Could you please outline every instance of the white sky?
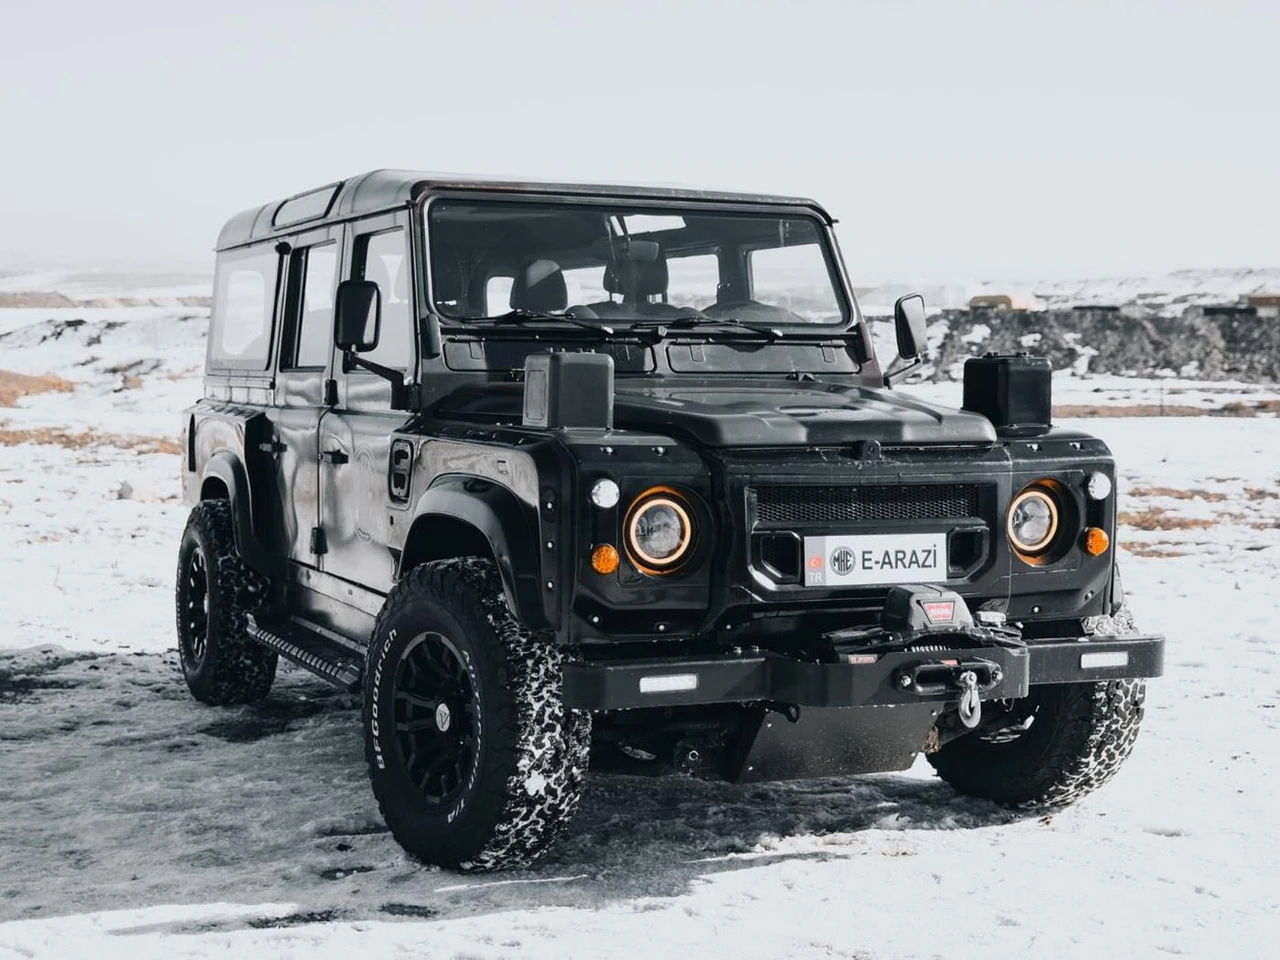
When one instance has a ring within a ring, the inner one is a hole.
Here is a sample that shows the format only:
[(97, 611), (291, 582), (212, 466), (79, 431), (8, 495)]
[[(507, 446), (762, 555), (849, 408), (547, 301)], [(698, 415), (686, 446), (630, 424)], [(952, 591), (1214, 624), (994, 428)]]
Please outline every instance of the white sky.
[(514, 2), (507, 0), (376, 2), (14, 0), (0, 14), (0, 259), (51, 257), (205, 262), (221, 222), (240, 209), (375, 167), (685, 184), (813, 195), (841, 219), (840, 238), (855, 279), (909, 278), (924, 281), (1136, 273), (1180, 268), (1280, 265), (1280, 2), (1123, 0), (1103, 3), (846, 2)]

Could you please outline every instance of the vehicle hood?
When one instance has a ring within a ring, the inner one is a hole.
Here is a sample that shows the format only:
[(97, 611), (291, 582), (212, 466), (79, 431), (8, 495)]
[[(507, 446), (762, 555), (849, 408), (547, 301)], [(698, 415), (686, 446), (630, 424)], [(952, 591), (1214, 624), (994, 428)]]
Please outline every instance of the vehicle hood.
[[(751, 380), (679, 382), (662, 384), (628, 382), (620, 378), (615, 385), (614, 422), (617, 429), (640, 430), (688, 440), (710, 447), (764, 447), (843, 444), (867, 440), (890, 444), (984, 444), (996, 442), (996, 434), (989, 420), (979, 415), (928, 403), (897, 391), (813, 381), (787, 382)], [(446, 416), (492, 421), (520, 419), (523, 389), (517, 383), (460, 389), (447, 399), (440, 412)]]
[(614, 406), (616, 427), (687, 436), (698, 442), (712, 447), (814, 445), (836, 445), (866, 440), (890, 444), (976, 444), (996, 442), (996, 433), (989, 420), (979, 415), (928, 403), (895, 391), (820, 382), (764, 383), (754, 381), (729, 384), (675, 384), (640, 388), (618, 384)]

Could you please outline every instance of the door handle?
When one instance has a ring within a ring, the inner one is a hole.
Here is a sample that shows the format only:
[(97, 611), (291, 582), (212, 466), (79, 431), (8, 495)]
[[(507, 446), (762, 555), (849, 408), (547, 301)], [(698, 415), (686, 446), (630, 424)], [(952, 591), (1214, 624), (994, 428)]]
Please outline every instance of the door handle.
[(325, 451), (321, 453), (321, 459), (326, 461), (334, 465), (341, 465), (349, 462), (349, 456), (344, 452), (340, 450), (332, 450), (330, 451)]

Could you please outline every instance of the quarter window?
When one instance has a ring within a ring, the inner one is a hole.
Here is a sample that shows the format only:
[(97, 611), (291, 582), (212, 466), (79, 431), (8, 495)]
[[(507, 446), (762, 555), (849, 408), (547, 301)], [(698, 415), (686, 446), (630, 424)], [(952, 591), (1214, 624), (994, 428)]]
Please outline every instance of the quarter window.
[(288, 313), (291, 323), (290, 348), (287, 352), (285, 368), (302, 369), (320, 369), (327, 366), (331, 350), (335, 283), (337, 271), (337, 246), (333, 241), (323, 244), (295, 250), (291, 256)]
[(414, 358), (412, 339), (412, 316), (410, 300), (409, 262), (406, 256), (404, 230), (396, 230), (359, 237), (356, 242), (356, 262), (360, 266), (356, 278), (376, 282), (380, 291), (381, 313), (378, 343), (375, 349), (363, 355), (365, 359), (396, 369), (407, 370)]
[(251, 370), (264, 370), (270, 354), (271, 329), (277, 286), (279, 256), (271, 249), (223, 256), (216, 268), (214, 305), (212, 311), (210, 349), (214, 365)]

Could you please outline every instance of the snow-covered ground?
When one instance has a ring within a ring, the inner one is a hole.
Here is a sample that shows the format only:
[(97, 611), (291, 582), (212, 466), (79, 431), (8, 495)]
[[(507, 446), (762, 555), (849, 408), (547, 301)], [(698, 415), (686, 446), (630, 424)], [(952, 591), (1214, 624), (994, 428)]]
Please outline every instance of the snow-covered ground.
[[(922, 763), (907, 774), (747, 787), (595, 775), (569, 837), (537, 868), (492, 876), (461, 876), (409, 862), (382, 827), (364, 775), (355, 699), (288, 667), (263, 705), (210, 709), (188, 697), (172, 653), (172, 571), (186, 510), (178, 500), (177, 411), (199, 393), (203, 322), (189, 309), (111, 326), (39, 324), (0, 338), (0, 369), (72, 382), (0, 409), (0, 755), (9, 774), (0, 780), (0, 957), (370, 956), (699, 957), (1271, 957), (1280, 934), (1280, 831), (1273, 807), (1280, 788), (1280, 664), (1273, 599), (1280, 557), (1280, 419), (1111, 417), (1087, 422), (1118, 454), (1126, 584), (1142, 626), (1169, 635), (1167, 676), (1150, 684), (1147, 719), (1135, 753), (1113, 783), (1075, 808), (1047, 817), (1026, 817), (957, 796)], [(1059, 404), (1149, 406), (1162, 393), (1207, 406), (1276, 393), (1247, 385), (1062, 377), (1055, 385)], [(936, 384), (918, 392), (957, 403), (959, 384)]]
[(860, 289), (859, 301), (868, 315), (890, 315), (895, 298), (914, 292), (923, 293), (931, 309), (964, 308), (972, 297), (982, 295), (1004, 295), (1012, 297), (1017, 305), (1041, 309), (1069, 309), (1076, 306), (1135, 306), (1163, 316), (1179, 316), (1187, 307), (1235, 304), (1244, 295), (1280, 293), (1280, 268), (1183, 269), (1161, 275), (1076, 278), (997, 278), (942, 285), (921, 285), (916, 279), (888, 282)]

